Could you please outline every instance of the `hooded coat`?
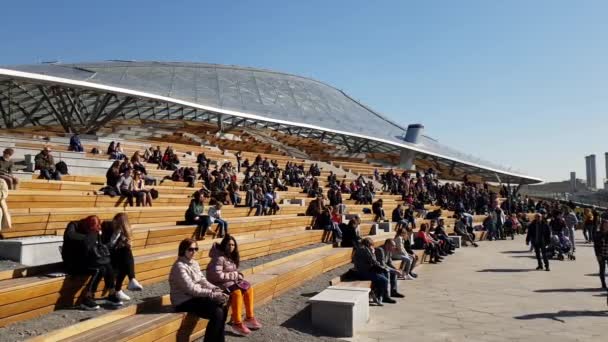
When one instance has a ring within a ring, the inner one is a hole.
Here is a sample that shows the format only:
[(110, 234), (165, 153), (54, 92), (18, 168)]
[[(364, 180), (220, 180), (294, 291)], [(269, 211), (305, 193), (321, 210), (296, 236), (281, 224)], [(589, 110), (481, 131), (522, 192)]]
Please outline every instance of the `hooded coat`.
[(211, 249), (209, 253), (211, 260), (207, 266), (206, 273), (208, 281), (217, 286), (226, 289), (236, 284), (237, 281), (242, 279), (242, 277), (238, 271), (238, 268), (232, 260), (224, 255), (223, 251), (221, 251), (217, 242)]

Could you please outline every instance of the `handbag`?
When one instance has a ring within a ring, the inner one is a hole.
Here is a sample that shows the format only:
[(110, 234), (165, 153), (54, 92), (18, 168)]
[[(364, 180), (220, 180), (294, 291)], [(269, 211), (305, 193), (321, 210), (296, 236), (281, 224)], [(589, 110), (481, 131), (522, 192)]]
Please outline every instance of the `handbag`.
[(231, 292), (238, 290), (240, 290), (244, 292), (248, 290), (251, 286), (251, 285), (248, 281), (244, 280), (239, 280), (234, 284), (227, 289)]
[(95, 262), (98, 266), (99, 265), (109, 264), (111, 260), (110, 259), (110, 252), (107, 246), (102, 243), (101, 242), (99, 236), (97, 242), (95, 245), (92, 250), (93, 253), (95, 257)]

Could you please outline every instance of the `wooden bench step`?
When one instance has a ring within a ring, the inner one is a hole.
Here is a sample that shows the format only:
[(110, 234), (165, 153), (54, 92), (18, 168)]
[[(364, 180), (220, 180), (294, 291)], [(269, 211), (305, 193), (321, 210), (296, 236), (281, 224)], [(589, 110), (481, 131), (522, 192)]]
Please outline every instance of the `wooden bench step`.
[[(174, 341), (179, 337), (179, 341), (190, 340), (201, 337), (204, 333), (205, 322), (194, 317), (180, 313), (165, 313), (169, 304), (168, 295), (154, 300), (156, 305), (144, 304), (137, 305), (136, 309), (125, 308), (121, 309), (126, 317), (117, 317), (116, 313), (109, 313), (75, 325), (67, 328), (57, 330), (30, 340), (31, 341), (85, 341), (87, 337), (104, 332), (111, 332), (112, 337), (119, 336), (119, 340), (130, 341), (143, 333), (148, 340)], [(255, 300), (257, 305), (267, 302), (304, 282), (330, 270), (350, 262), (351, 248), (335, 248), (321, 247), (288, 256), (278, 260), (243, 271), (247, 279), (255, 286), (256, 292)], [(373, 239), (379, 244), (387, 236), (378, 236)], [(143, 328), (139, 330), (130, 328), (137, 325)]]

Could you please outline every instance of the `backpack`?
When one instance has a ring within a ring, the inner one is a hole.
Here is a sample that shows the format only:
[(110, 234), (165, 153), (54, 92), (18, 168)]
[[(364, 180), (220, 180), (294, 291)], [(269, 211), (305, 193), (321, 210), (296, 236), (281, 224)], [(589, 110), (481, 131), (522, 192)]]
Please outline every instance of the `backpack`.
[(67, 164), (63, 161), (59, 161), (55, 166), (56, 170), (62, 174), (65, 175), (69, 174)]

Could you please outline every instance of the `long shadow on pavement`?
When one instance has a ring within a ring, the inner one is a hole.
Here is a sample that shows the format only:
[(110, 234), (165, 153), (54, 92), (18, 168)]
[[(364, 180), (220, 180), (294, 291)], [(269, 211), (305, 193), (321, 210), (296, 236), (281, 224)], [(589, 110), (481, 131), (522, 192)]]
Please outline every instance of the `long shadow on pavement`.
[(499, 253), (506, 254), (519, 254), (530, 253), (530, 251), (528, 250), (516, 250), (512, 251), (502, 251)]
[(307, 305), (304, 309), (301, 310), (282, 324), (280, 325), (286, 328), (295, 330), (305, 334), (309, 334), (316, 337), (324, 337), (323, 333), (313, 327), (311, 321), (311, 306)]
[(536, 259), (535, 255), (513, 255), (509, 257), (516, 258), (527, 258)]
[(534, 290), (534, 292), (541, 293), (551, 293), (560, 292), (564, 293), (585, 292), (599, 292), (606, 291), (605, 289), (597, 288), (559, 288), (557, 289), (544, 289)]
[(546, 319), (554, 320), (560, 322), (565, 323), (565, 321), (559, 318), (576, 317), (608, 317), (608, 311), (604, 310), (600, 311), (588, 311), (590, 310), (572, 311), (564, 310), (553, 313), (543, 313), (531, 314), (519, 316), (515, 316), (514, 318), (520, 320)]
[(504, 269), (484, 269), (476, 271), (478, 272), (484, 272), (503, 273), (511, 273), (528, 272), (532, 272), (536, 270), (530, 269), (510, 269), (506, 268)]

